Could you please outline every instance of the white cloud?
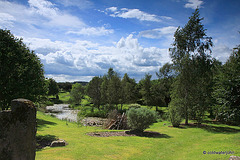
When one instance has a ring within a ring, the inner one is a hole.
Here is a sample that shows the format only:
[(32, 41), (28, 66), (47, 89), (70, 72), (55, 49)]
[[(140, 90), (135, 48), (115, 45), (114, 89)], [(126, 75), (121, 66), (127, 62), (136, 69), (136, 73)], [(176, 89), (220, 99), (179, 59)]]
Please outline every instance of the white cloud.
[(169, 36), (173, 37), (174, 32), (176, 31), (177, 27), (171, 26), (167, 26), (169, 27), (158, 28), (150, 30), (143, 31), (138, 34), (142, 37), (154, 39), (158, 39), (163, 37), (165, 36)]
[(85, 26), (85, 23), (81, 21), (78, 17), (65, 13), (59, 10), (58, 8), (54, 7), (54, 4), (49, 1), (45, 0), (29, 0), (28, 2), (30, 6), (31, 11), (34, 13), (36, 13), (50, 20), (46, 22), (43, 24), (47, 24), (49, 26), (54, 27), (58, 26), (73, 27), (81, 27)]
[(29, 44), (31, 49), (35, 49), (37, 54), (40, 58), (43, 64), (45, 69), (46, 75), (51, 75), (60, 80), (57, 81), (63, 81), (64, 77), (67, 82), (72, 76), (72, 80), (81, 77), (86, 79), (93, 76), (97, 76), (105, 74), (107, 72), (108, 68), (112, 67), (118, 72), (122, 74), (127, 73), (138, 80), (146, 73), (150, 73), (155, 74), (156, 71), (158, 71), (159, 67), (163, 64), (170, 61), (168, 49), (162, 49), (154, 47), (146, 48), (143, 47), (139, 44), (138, 39), (134, 38), (132, 34), (131, 34), (125, 38), (122, 38), (112, 46), (104, 46), (88, 41), (75, 41), (71, 43), (60, 41), (52, 41), (48, 39), (29, 39), (26, 41), (33, 41)]
[[(141, 11), (138, 9), (133, 9), (123, 8), (119, 10), (119, 9), (116, 8), (118, 7), (109, 7), (111, 8), (106, 8), (106, 12), (104, 13), (108, 14), (113, 17), (116, 17), (127, 18), (125, 19), (130, 18), (135, 18), (141, 21), (145, 21), (160, 22), (162, 21), (157, 15), (151, 14)], [(164, 17), (166, 20), (166, 18), (170, 18), (171, 17)]]
[(68, 31), (67, 34), (73, 34), (82, 35), (95, 36), (99, 36), (106, 35), (114, 33), (114, 30), (112, 29), (107, 29), (104, 27), (90, 27), (86, 28), (82, 28), (81, 30), (77, 31)]
[(220, 61), (224, 63), (226, 62), (232, 52), (232, 49), (231, 49), (225, 45), (221, 44), (216, 45), (218, 46), (213, 47), (212, 52), (213, 57)]
[(184, 7), (187, 8), (193, 8), (191, 9), (201, 8), (202, 6), (200, 5), (203, 5), (203, 1), (201, 0), (188, 0), (188, 4), (187, 2)]
[[(89, 26), (82, 21), (79, 17), (72, 15), (64, 11), (59, 9), (56, 5), (49, 1), (45, 0), (28, 0), (29, 6), (25, 6), (14, 2), (4, 1), (0, 1), (0, 27), (5, 28), (11, 29), (12, 31), (16, 31), (21, 34), (21, 36), (27, 35), (31, 37), (45, 37), (42, 35), (49, 37), (51, 32), (53, 33), (57, 32), (64, 33), (68, 33), (80, 35), (92, 36), (101, 36), (110, 34), (114, 33), (114, 29), (108, 29), (103, 26), (101, 27), (93, 27)], [(70, 1), (72, 6), (74, 2)]]
[(111, 7), (106, 9), (108, 11), (114, 12), (117, 12), (117, 7)]
[(51, 18), (53, 15), (54, 17), (58, 15), (58, 9), (54, 7), (54, 6), (50, 1), (42, 0), (28, 0), (28, 2), (32, 10), (34, 10), (34, 12), (35, 12), (46, 17), (47, 17)]
[(0, 13), (0, 26), (1, 28), (12, 27), (13, 25), (13, 21), (17, 20), (11, 15), (7, 13)]
[(73, 82), (80, 81), (84, 81), (88, 82), (92, 80), (91, 79), (95, 76), (83, 76), (85, 77), (79, 76), (72, 76), (61, 74), (46, 74), (45, 76), (48, 78), (53, 78), (55, 81), (60, 82)]

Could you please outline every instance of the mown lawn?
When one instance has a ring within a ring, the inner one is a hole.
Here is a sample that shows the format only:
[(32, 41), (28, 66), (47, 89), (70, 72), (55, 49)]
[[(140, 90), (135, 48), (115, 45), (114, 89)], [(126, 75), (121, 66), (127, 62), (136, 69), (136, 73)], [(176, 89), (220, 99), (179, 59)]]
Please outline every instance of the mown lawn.
[(228, 159), (230, 155), (203, 154), (203, 151), (217, 151), (215, 152), (224, 151), (230, 151), (235, 152), (234, 155), (240, 156), (240, 127), (236, 127), (219, 124), (208, 124), (209, 127), (200, 128), (194, 127), (189, 127), (177, 128), (167, 127), (171, 124), (168, 122), (163, 122), (155, 123), (149, 130), (162, 133), (162, 134), (159, 138), (136, 137), (93, 137), (86, 135), (87, 132), (106, 131), (100, 128), (92, 127), (79, 127), (74, 123), (66, 123), (66, 121), (62, 121), (50, 116), (46, 115), (39, 111), (37, 115), (38, 121), (38, 128), (37, 135), (53, 135), (65, 140), (70, 144), (64, 147), (50, 148), (49, 147), (36, 152), (36, 160), (62, 160), (103, 159), (120, 159), (155, 160), (164, 159), (168, 160), (177, 159), (205, 159), (203, 160), (212, 159)]

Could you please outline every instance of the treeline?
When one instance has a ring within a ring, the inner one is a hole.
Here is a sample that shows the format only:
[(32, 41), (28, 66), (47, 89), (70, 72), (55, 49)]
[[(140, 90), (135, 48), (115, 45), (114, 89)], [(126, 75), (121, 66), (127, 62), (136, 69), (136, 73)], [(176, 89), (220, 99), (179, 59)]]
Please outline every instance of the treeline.
[(85, 87), (78, 83), (74, 84), (70, 93), (71, 95), (71, 101), (77, 104), (81, 104), (81, 99), (86, 95), (90, 97), (91, 104), (92, 102), (94, 107), (99, 110), (108, 108), (108, 110), (115, 109), (122, 110), (123, 104), (132, 104), (137, 103), (143, 105), (156, 106), (156, 111), (160, 107), (167, 106), (170, 101), (170, 87), (173, 80), (173, 76), (167, 75), (170, 73), (170, 69), (171, 65), (167, 64), (159, 70), (161, 71), (157, 74), (160, 78), (157, 80), (151, 80), (151, 75), (146, 74), (144, 78), (137, 83), (134, 78), (130, 78), (126, 72), (123, 77), (119, 77), (121, 76), (110, 67), (108, 71), (104, 76), (97, 76), (92, 79)]

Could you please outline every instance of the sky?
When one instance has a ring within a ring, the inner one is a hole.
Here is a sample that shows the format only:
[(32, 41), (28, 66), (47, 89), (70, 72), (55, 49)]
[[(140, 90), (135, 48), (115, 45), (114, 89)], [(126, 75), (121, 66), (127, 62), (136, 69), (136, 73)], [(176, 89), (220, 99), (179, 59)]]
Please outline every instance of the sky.
[(212, 56), (224, 63), (232, 52), (232, 48), (240, 43), (240, 1), (238, 0), (132, 0), (0, 0), (0, 29), (9, 29), (16, 37), (22, 37), (25, 44), (32, 50), (34, 50), (44, 66), (45, 76), (49, 78), (54, 78), (57, 82), (74, 81), (89, 81), (95, 76), (102, 76), (107, 73), (108, 69), (111, 67), (122, 76), (126, 73), (137, 81), (143, 78), (146, 73), (151, 74), (156, 79), (156, 72), (166, 63), (171, 61), (169, 54), (169, 49), (174, 40), (173, 34), (179, 26), (182, 27), (187, 23), (190, 17), (197, 7), (200, 9), (200, 16), (205, 18), (202, 22), (206, 31), (207, 35), (213, 38), (214, 47), (212, 49)]

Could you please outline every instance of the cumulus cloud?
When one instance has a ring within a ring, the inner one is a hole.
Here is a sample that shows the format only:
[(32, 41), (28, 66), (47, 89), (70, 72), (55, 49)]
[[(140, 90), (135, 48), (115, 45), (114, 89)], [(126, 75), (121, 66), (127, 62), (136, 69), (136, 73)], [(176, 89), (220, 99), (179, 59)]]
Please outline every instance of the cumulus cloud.
[(26, 41), (33, 41), (29, 45), (30, 49), (35, 49), (37, 54), (41, 60), (44, 65), (46, 75), (51, 75), (57, 78), (62, 81), (66, 77), (66, 81), (72, 77), (72, 79), (76, 79), (76, 77), (86, 77), (86, 79), (93, 76), (97, 76), (105, 74), (107, 72), (108, 68), (112, 67), (121, 74), (127, 73), (138, 80), (146, 73), (150, 73), (155, 74), (156, 71), (158, 71), (159, 67), (163, 64), (170, 61), (170, 58), (167, 49), (162, 49), (154, 47), (145, 48), (140, 45), (137, 38), (136, 39), (131, 33), (128, 37), (123, 37), (117, 42), (112, 46), (105, 46), (87, 41), (75, 41), (71, 43), (68, 43), (60, 41), (52, 41), (48, 39), (35, 39), (33, 40), (29, 39)]
[(158, 22), (162, 22), (162, 19), (173, 19), (170, 17), (164, 16), (160, 16), (160, 17), (156, 15), (147, 13), (139, 10), (140, 9), (133, 9), (123, 8), (119, 9), (116, 7), (109, 7), (111, 8), (106, 8), (105, 13), (113, 17), (118, 17), (127, 19), (128, 18), (133, 18), (137, 19), (141, 21), (147, 21)]
[(187, 2), (184, 7), (187, 8), (193, 8), (191, 9), (201, 8), (203, 4), (203, 1), (201, 0), (188, 0), (188, 4)]

